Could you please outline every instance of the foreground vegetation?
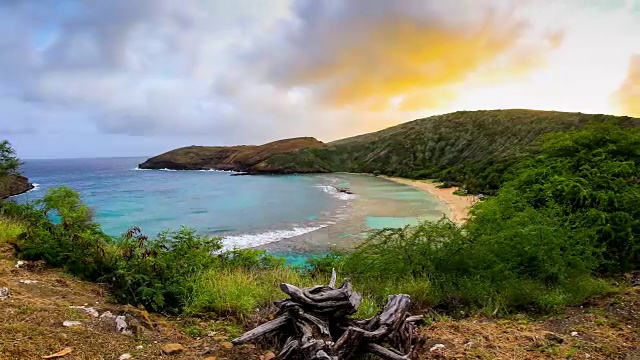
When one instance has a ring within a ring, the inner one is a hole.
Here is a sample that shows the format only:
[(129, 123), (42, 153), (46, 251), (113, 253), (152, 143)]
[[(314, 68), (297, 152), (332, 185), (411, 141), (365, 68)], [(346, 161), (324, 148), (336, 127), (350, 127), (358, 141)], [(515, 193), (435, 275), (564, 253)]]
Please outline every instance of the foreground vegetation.
[(11, 242), (21, 258), (46, 261), (84, 279), (108, 284), (115, 299), (122, 303), (139, 304), (154, 311), (176, 314), (213, 314), (246, 317), (281, 297), (276, 284), (286, 281), (302, 285), (325, 282), (332, 267), (337, 268), (341, 276), (349, 276), (366, 297), (359, 315), (372, 315), (389, 293), (409, 293), (417, 309), (432, 308), (451, 314), (483, 313), (497, 316), (517, 312), (552, 313), (615, 290), (608, 279), (623, 273), (638, 270), (640, 263), (640, 170), (640, 130), (624, 128), (611, 124), (600, 124), (573, 131), (547, 134), (517, 164), (505, 170), (509, 177), (497, 194), (475, 206), (468, 224), (460, 227), (447, 220), (399, 229), (386, 229), (375, 233), (355, 251), (312, 259), (306, 269), (288, 268), (282, 259), (251, 249), (222, 252), (220, 239), (201, 236), (186, 228), (164, 232), (151, 239), (135, 227), (117, 239), (107, 236), (94, 221), (90, 209), (82, 203), (78, 194), (67, 188), (51, 189), (42, 200), (30, 205), (21, 205), (5, 202), (0, 206), (0, 239)]
[[(66, 348), (73, 348), (72, 353), (61, 359), (117, 359), (128, 352), (135, 359), (201, 359), (209, 357), (232, 360), (258, 359), (270, 350), (277, 353), (277, 349), (248, 346), (237, 346), (229, 349), (226, 342), (242, 333), (244, 328), (233, 318), (224, 319), (218, 316), (208, 318), (184, 316), (174, 317), (140, 311), (129, 306), (113, 304), (105, 288), (99, 284), (81, 281), (59, 269), (24, 267), (15, 269), (16, 259), (10, 245), (0, 243), (0, 287), (9, 287), (12, 297), (0, 303), (0, 359), (34, 359), (55, 353)], [(425, 351), (417, 359), (450, 358), (498, 359), (591, 359), (595, 360), (628, 359), (638, 355), (640, 334), (636, 326), (640, 320), (640, 287), (634, 287), (612, 296), (608, 296), (581, 307), (571, 308), (554, 316), (537, 319), (522, 315), (497, 319), (475, 317), (459, 320), (428, 313), (428, 324), (418, 330), (428, 338), (427, 350), (435, 344), (443, 344), (447, 347), (438, 353)], [(100, 313), (108, 311), (116, 315), (124, 315), (128, 324), (137, 329), (135, 335), (125, 335), (115, 332), (112, 323), (95, 318), (69, 306), (89, 304)], [(161, 347), (169, 343), (180, 343), (186, 348), (182, 353), (170, 356), (162, 355)], [(262, 321), (267, 312), (259, 312), (244, 320), (249, 328)], [(61, 323), (68, 320), (79, 321), (80, 326), (62, 327)], [(20, 283), (26, 279), (36, 283)]]

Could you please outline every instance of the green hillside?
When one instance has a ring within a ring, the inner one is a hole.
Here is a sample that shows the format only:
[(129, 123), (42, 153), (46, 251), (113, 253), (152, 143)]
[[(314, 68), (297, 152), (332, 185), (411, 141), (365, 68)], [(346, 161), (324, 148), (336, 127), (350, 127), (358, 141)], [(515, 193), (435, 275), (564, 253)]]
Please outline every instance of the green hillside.
[[(640, 119), (603, 115), (514, 109), (508, 110), (463, 111), (415, 120), (376, 132), (331, 142), (328, 147), (301, 150), (298, 154), (308, 168), (311, 156), (316, 158), (318, 166), (333, 171), (376, 173), (411, 178), (434, 178), (464, 184), (470, 191), (492, 193), (502, 184), (504, 172), (525, 153), (536, 150), (530, 146), (544, 133), (574, 130), (590, 123), (612, 123), (625, 127), (640, 127)], [(267, 161), (272, 169), (281, 166), (291, 167), (296, 161), (293, 155), (282, 158), (274, 157)]]

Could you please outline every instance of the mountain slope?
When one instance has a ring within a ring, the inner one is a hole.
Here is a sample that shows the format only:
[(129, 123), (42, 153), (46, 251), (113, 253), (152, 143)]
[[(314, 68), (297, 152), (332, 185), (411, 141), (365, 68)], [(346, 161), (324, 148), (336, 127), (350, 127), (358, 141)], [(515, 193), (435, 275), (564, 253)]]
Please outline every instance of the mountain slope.
[[(509, 110), (463, 111), (415, 120), (376, 132), (335, 141), (322, 148), (302, 150), (307, 162), (311, 153), (320, 162), (330, 167), (332, 171), (376, 173), (411, 178), (434, 178), (463, 184), (472, 192), (493, 192), (499, 187), (506, 169), (515, 162), (525, 153), (532, 151), (532, 146), (542, 134), (557, 131), (569, 131), (594, 123), (613, 123), (623, 127), (640, 127), (640, 119), (603, 115), (514, 109)], [(266, 161), (270, 163), (280, 159), (274, 158)]]

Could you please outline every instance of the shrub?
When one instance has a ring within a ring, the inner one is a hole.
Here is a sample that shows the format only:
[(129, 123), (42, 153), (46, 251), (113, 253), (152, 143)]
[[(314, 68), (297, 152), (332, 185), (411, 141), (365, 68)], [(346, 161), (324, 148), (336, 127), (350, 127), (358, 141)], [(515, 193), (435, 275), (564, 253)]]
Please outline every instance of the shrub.
[(490, 314), (518, 311), (553, 311), (568, 305), (577, 304), (591, 296), (599, 295), (610, 290), (601, 282), (595, 281), (590, 275), (597, 252), (581, 233), (573, 233), (554, 209), (536, 210), (521, 204), (516, 204), (511, 209), (521, 208), (514, 215), (496, 219), (492, 217), (505, 216), (489, 206), (477, 211), (478, 217), (467, 227), (461, 228), (444, 219), (435, 223), (426, 222), (414, 227), (399, 229), (386, 229), (376, 233), (354, 252), (344, 259), (342, 270), (346, 276), (352, 276), (357, 287), (381, 306), (387, 294), (406, 293), (412, 296), (416, 307), (434, 307), (446, 311), (474, 309)]
[(323, 255), (311, 257), (306, 260), (307, 268), (310, 274), (315, 277), (326, 276), (327, 274), (331, 274), (332, 270), (335, 269), (340, 273), (347, 257), (347, 253), (338, 251), (332, 251)]
[(150, 239), (143, 235), (138, 227), (130, 229), (116, 244), (119, 259), (113, 272), (105, 274), (101, 279), (112, 285), (112, 292), (117, 300), (124, 303), (130, 303), (141, 304), (156, 311), (161, 310), (178, 313), (193, 290), (193, 280), (199, 273), (212, 267), (216, 264), (216, 259), (212, 253), (221, 249), (221, 243), (219, 238), (212, 238), (196, 235), (193, 229), (183, 227), (175, 231), (165, 231), (161, 233), (154, 239)]
[[(32, 205), (20, 205), (12, 203), (2, 203), (2, 210), (5, 215), (28, 222), (27, 230), (20, 235), (16, 243), (21, 258), (33, 260), (44, 260), (51, 266), (64, 268), (71, 273), (88, 280), (94, 280), (110, 270), (116, 260), (110, 256), (109, 248), (111, 240), (93, 221), (90, 209), (81, 202), (77, 193), (67, 187), (61, 187), (54, 189), (49, 189), (45, 197)], [(55, 217), (56, 223), (50, 219)]]
[(435, 186), (438, 188), (444, 189), (445, 188), (450, 188), (454, 186), (450, 183), (451, 182), (445, 181)]
[(433, 273), (446, 255), (446, 251), (458, 251), (457, 246), (464, 246), (466, 238), (460, 227), (446, 219), (435, 222), (425, 222), (416, 227), (407, 226), (403, 228), (395, 229), (390, 228), (376, 231), (354, 252), (345, 259), (343, 269), (351, 274), (366, 274), (373, 277), (383, 277), (388, 276), (417, 278)]
[(250, 248), (246, 249), (234, 249), (224, 253), (219, 256), (222, 266), (233, 268), (241, 267), (242, 268), (252, 270), (269, 269), (277, 267), (284, 266), (285, 262), (284, 258), (274, 256), (269, 254), (265, 250), (253, 249)]

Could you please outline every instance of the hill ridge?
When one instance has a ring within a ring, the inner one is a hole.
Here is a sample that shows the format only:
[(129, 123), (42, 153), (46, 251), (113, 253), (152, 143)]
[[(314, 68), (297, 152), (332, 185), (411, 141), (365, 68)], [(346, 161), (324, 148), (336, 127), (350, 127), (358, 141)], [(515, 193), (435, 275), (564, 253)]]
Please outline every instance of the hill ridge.
[[(640, 119), (623, 116), (542, 110), (512, 109), (492, 110), (460, 111), (418, 119), (373, 132), (325, 143), (310, 141), (310, 146), (301, 143), (287, 151), (270, 152), (267, 156), (258, 156), (261, 161), (249, 165), (240, 158), (223, 156), (225, 152), (234, 151), (234, 147), (216, 147), (215, 154), (190, 154), (195, 158), (187, 162), (161, 162), (163, 155), (153, 158), (156, 163), (154, 168), (164, 167), (178, 169), (197, 169), (191, 164), (204, 162), (207, 157), (222, 157), (229, 161), (210, 162), (216, 169), (244, 171), (250, 173), (311, 173), (334, 172), (377, 173), (392, 176), (419, 179), (433, 178), (464, 185), (469, 191), (490, 193), (496, 191), (503, 179), (500, 174), (522, 154), (530, 151), (542, 134), (551, 132), (576, 130), (590, 124), (610, 123), (623, 127), (640, 127)], [(249, 148), (244, 156), (251, 157), (256, 148)]]

